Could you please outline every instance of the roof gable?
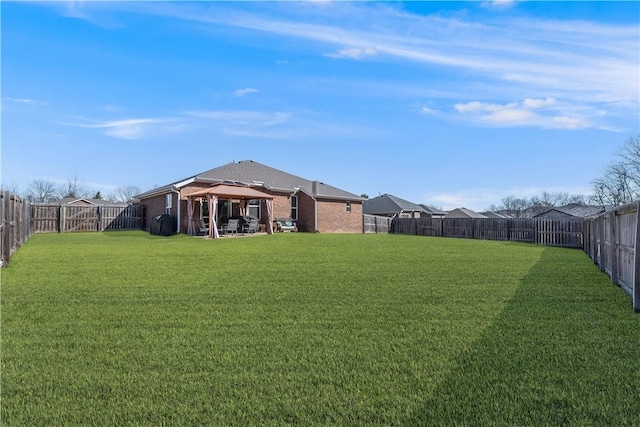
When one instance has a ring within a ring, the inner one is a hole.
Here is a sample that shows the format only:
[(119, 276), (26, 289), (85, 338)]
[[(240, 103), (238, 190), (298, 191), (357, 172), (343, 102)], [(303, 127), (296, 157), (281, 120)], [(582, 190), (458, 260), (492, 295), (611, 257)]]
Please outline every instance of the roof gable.
[(483, 215), (469, 209), (463, 207), (461, 208), (457, 208), (453, 210), (446, 215), (446, 217), (451, 218), (485, 218), (487, 217)]
[(551, 208), (535, 216), (536, 217), (542, 217), (554, 215), (554, 211), (557, 214), (563, 214), (569, 216), (581, 218), (585, 218), (593, 216), (596, 216), (606, 211), (604, 209), (598, 206), (588, 205), (584, 205), (576, 203), (572, 203), (567, 205), (556, 207)]
[(427, 212), (422, 206), (403, 199), (389, 194), (384, 194), (374, 198), (363, 201), (363, 212), (367, 214), (380, 215), (398, 214), (402, 212)]

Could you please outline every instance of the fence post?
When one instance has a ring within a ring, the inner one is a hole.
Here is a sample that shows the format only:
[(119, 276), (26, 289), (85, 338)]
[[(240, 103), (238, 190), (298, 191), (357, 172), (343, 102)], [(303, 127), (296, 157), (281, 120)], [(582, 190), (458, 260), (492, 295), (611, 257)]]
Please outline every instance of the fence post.
[(638, 313), (640, 313), (640, 201), (637, 205), (636, 220), (636, 235), (634, 251), (634, 276), (632, 290), (632, 300), (633, 310)]
[(605, 233), (604, 220), (604, 216), (598, 217), (598, 224), (599, 246), (599, 254), (600, 270), (605, 273), (606, 270), (605, 244)]
[(612, 210), (609, 214), (610, 230), (610, 254), (609, 258), (611, 263), (610, 269), (611, 273), (611, 280), (614, 285), (618, 285), (618, 276), (617, 247), (616, 224), (616, 211)]
[(9, 261), (11, 248), (10, 239), (10, 221), (8, 218), (10, 206), (9, 193), (3, 190), (0, 194), (2, 195), (2, 199), (0, 201), (2, 204), (0, 207), (1, 211), (2, 231), (2, 243), (1, 248), (2, 250), (0, 255), (1, 259), (0, 259), (2, 267), (6, 267)]
[(591, 233), (591, 249), (590, 247), (592, 258), (595, 264), (597, 264), (597, 250), (598, 236), (597, 229), (598, 231), (597, 224), (597, 219), (593, 219), (590, 221)]
[(64, 232), (65, 224), (65, 213), (64, 206), (61, 205), (58, 210), (59, 212), (58, 216), (59, 222), (59, 233), (60, 233)]

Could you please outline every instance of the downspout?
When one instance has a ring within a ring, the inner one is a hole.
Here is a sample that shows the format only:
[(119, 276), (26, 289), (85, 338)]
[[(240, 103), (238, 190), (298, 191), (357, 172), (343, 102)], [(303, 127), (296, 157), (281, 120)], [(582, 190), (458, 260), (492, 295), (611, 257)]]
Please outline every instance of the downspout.
[(318, 225), (318, 205), (317, 200), (315, 196), (317, 192), (317, 181), (313, 181), (312, 186), (312, 194), (311, 196), (314, 202), (314, 232), (318, 233), (319, 232)]
[(177, 232), (179, 235), (181, 228), (181, 212), (180, 194), (181, 194), (179, 189), (175, 189), (171, 191), (177, 194), (177, 202), (176, 200), (177, 208)]

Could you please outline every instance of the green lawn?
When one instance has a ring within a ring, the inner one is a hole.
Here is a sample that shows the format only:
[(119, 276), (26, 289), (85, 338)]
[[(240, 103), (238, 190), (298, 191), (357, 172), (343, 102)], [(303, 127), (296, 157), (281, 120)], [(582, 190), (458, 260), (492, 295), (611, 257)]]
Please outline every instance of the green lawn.
[(36, 235), (13, 256), (8, 268), (2, 270), (1, 304), (2, 335), (1, 424), (8, 426), (57, 425), (448, 425), (640, 425), (640, 316), (632, 312), (630, 297), (609, 282), (582, 251), (514, 243), (393, 235), (361, 235), (287, 234), (208, 240), (184, 236), (160, 237), (137, 232)]

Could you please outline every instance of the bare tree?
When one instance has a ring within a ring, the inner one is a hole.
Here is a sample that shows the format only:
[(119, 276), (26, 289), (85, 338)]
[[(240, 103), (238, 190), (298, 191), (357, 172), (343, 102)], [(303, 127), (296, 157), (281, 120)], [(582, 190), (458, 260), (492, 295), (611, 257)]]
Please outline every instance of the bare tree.
[(617, 154), (619, 160), (606, 166), (602, 176), (593, 181), (593, 201), (604, 208), (611, 206), (615, 206), (631, 202), (640, 199), (640, 135), (628, 137), (621, 150)]
[(60, 198), (64, 198), (69, 197), (79, 198), (90, 197), (90, 193), (88, 189), (80, 182), (77, 176), (73, 176), (75, 177), (70, 178), (66, 183), (58, 187), (57, 194)]
[(4, 183), (0, 183), (0, 191), (7, 191), (16, 195), (20, 194), (19, 193), (19, 189), (17, 184), (15, 183), (8, 184)]
[(510, 195), (502, 199), (502, 205), (498, 206), (493, 204), (489, 207), (488, 211), (505, 212), (517, 218), (531, 217), (544, 212), (554, 207), (566, 205), (571, 203), (586, 204), (587, 197), (583, 195), (574, 195), (564, 192), (558, 192), (554, 193), (545, 191), (538, 195), (532, 196), (530, 199), (522, 198), (512, 195)]
[(529, 207), (529, 203), (527, 199), (523, 198), (519, 198), (513, 195), (510, 195), (502, 199), (502, 210), (507, 211), (511, 215), (517, 218), (524, 217), (525, 215), (525, 210)]
[(28, 188), (27, 195), (27, 199), (34, 202), (49, 202), (55, 199), (57, 190), (56, 185), (52, 182), (47, 180), (41, 179), (37, 179), (30, 182)]
[(115, 193), (112, 197), (114, 199), (121, 202), (128, 203), (134, 200), (135, 196), (142, 192), (140, 188), (136, 186), (130, 185), (125, 186), (121, 186), (116, 188)]

